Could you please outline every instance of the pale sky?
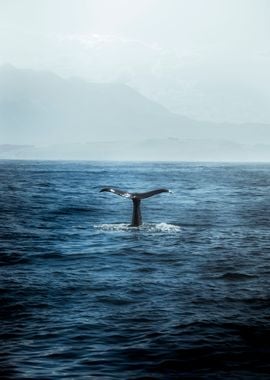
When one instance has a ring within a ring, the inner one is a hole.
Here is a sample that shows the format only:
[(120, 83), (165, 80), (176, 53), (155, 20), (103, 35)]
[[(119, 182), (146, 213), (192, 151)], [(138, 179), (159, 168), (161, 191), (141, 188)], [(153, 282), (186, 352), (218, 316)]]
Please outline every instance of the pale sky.
[(173, 111), (192, 118), (203, 120), (249, 122), (270, 122), (270, 1), (266, 0), (0, 0), (0, 64), (10, 63), (19, 68), (27, 68), (52, 71), (64, 77), (77, 76), (93, 82), (118, 82), (127, 84), (148, 97), (157, 101)]

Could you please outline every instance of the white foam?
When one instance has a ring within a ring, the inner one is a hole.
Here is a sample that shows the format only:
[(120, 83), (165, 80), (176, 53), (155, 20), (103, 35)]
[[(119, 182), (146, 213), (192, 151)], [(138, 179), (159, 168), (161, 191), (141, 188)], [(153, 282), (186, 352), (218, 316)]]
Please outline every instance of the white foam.
[(133, 228), (131, 227), (127, 224), (121, 223), (123, 224), (106, 224), (94, 225), (94, 229), (95, 228), (102, 231), (114, 231), (118, 232), (130, 230)]
[(120, 223), (122, 224), (106, 224), (94, 225), (94, 229), (95, 228), (101, 231), (116, 232), (121, 232), (128, 231), (128, 232), (135, 231), (139, 231), (151, 233), (173, 233), (180, 232), (182, 228), (176, 225), (164, 223), (153, 224), (149, 223), (142, 224), (141, 226), (137, 227), (132, 227), (128, 224)]
[(152, 224), (146, 225), (148, 229), (150, 229), (151, 232), (177, 232), (181, 231), (181, 227), (180, 226), (164, 223), (160, 223), (158, 224)]

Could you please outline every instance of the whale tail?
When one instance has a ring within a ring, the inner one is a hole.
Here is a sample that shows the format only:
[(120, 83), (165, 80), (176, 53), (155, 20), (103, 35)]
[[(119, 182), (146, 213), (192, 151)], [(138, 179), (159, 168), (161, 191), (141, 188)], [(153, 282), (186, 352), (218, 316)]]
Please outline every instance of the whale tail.
[(138, 193), (133, 193), (114, 188), (109, 187), (107, 188), (103, 188), (99, 191), (102, 192), (110, 192), (117, 195), (127, 198), (131, 199), (133, 202), (133, 210), (132, 221), (131, 226), (132, 226), (136, 227), (141, 225), (142, 223), (142, 219), (140, 207), (140, 203), (142, 199), (145, 199), (164, 192), (170, 192), (170, 190), (162, 188), (146, 192)]

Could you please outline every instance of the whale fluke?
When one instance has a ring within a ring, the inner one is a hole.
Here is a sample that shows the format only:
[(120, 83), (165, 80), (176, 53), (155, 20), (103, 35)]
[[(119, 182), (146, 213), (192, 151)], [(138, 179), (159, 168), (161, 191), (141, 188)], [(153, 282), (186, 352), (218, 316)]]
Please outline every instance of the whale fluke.
[(133, 210), (132, 221), (131, 226), (132, 226), (136, 227), (141, 225), (142, 224), (142, 220), (140, 207), (140, 203), (142, 199), (145, 199), (158, 194), (165, 192), (170, 192), (170, 190), (162, 188), (140, 193), (133, 193), (121, 190), (116, 188), (111, 187), (101, 188), (100, 192), (110, 192), (117, 195), (127, 198), (131, 199), (133, 202)]

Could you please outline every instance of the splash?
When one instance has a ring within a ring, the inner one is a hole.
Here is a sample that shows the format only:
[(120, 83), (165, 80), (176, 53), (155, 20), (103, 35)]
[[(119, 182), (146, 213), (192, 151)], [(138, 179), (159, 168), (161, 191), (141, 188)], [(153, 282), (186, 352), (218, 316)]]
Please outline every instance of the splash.
[(155, 232), (179, 232), (181, 231), (181, 227), (176, 225), (164, 223), (160, 223), (158, 224), (148, 225), (148, 227), (152, 233), (152, 231)]
[(101, 231), (106, 232), (106, 231), (111, 232), (125, 232), (138, 231), (150, 233), (174, 233), (179, 232), (181, 231), (181, 227), (176, 225), (164, 223), (153, 224), (149, 223), (142, 224), (140, 227), (133, 227), (128, 224), (120, 223), (122, 224), (106, 224), (94, 225), (94, 228)]

